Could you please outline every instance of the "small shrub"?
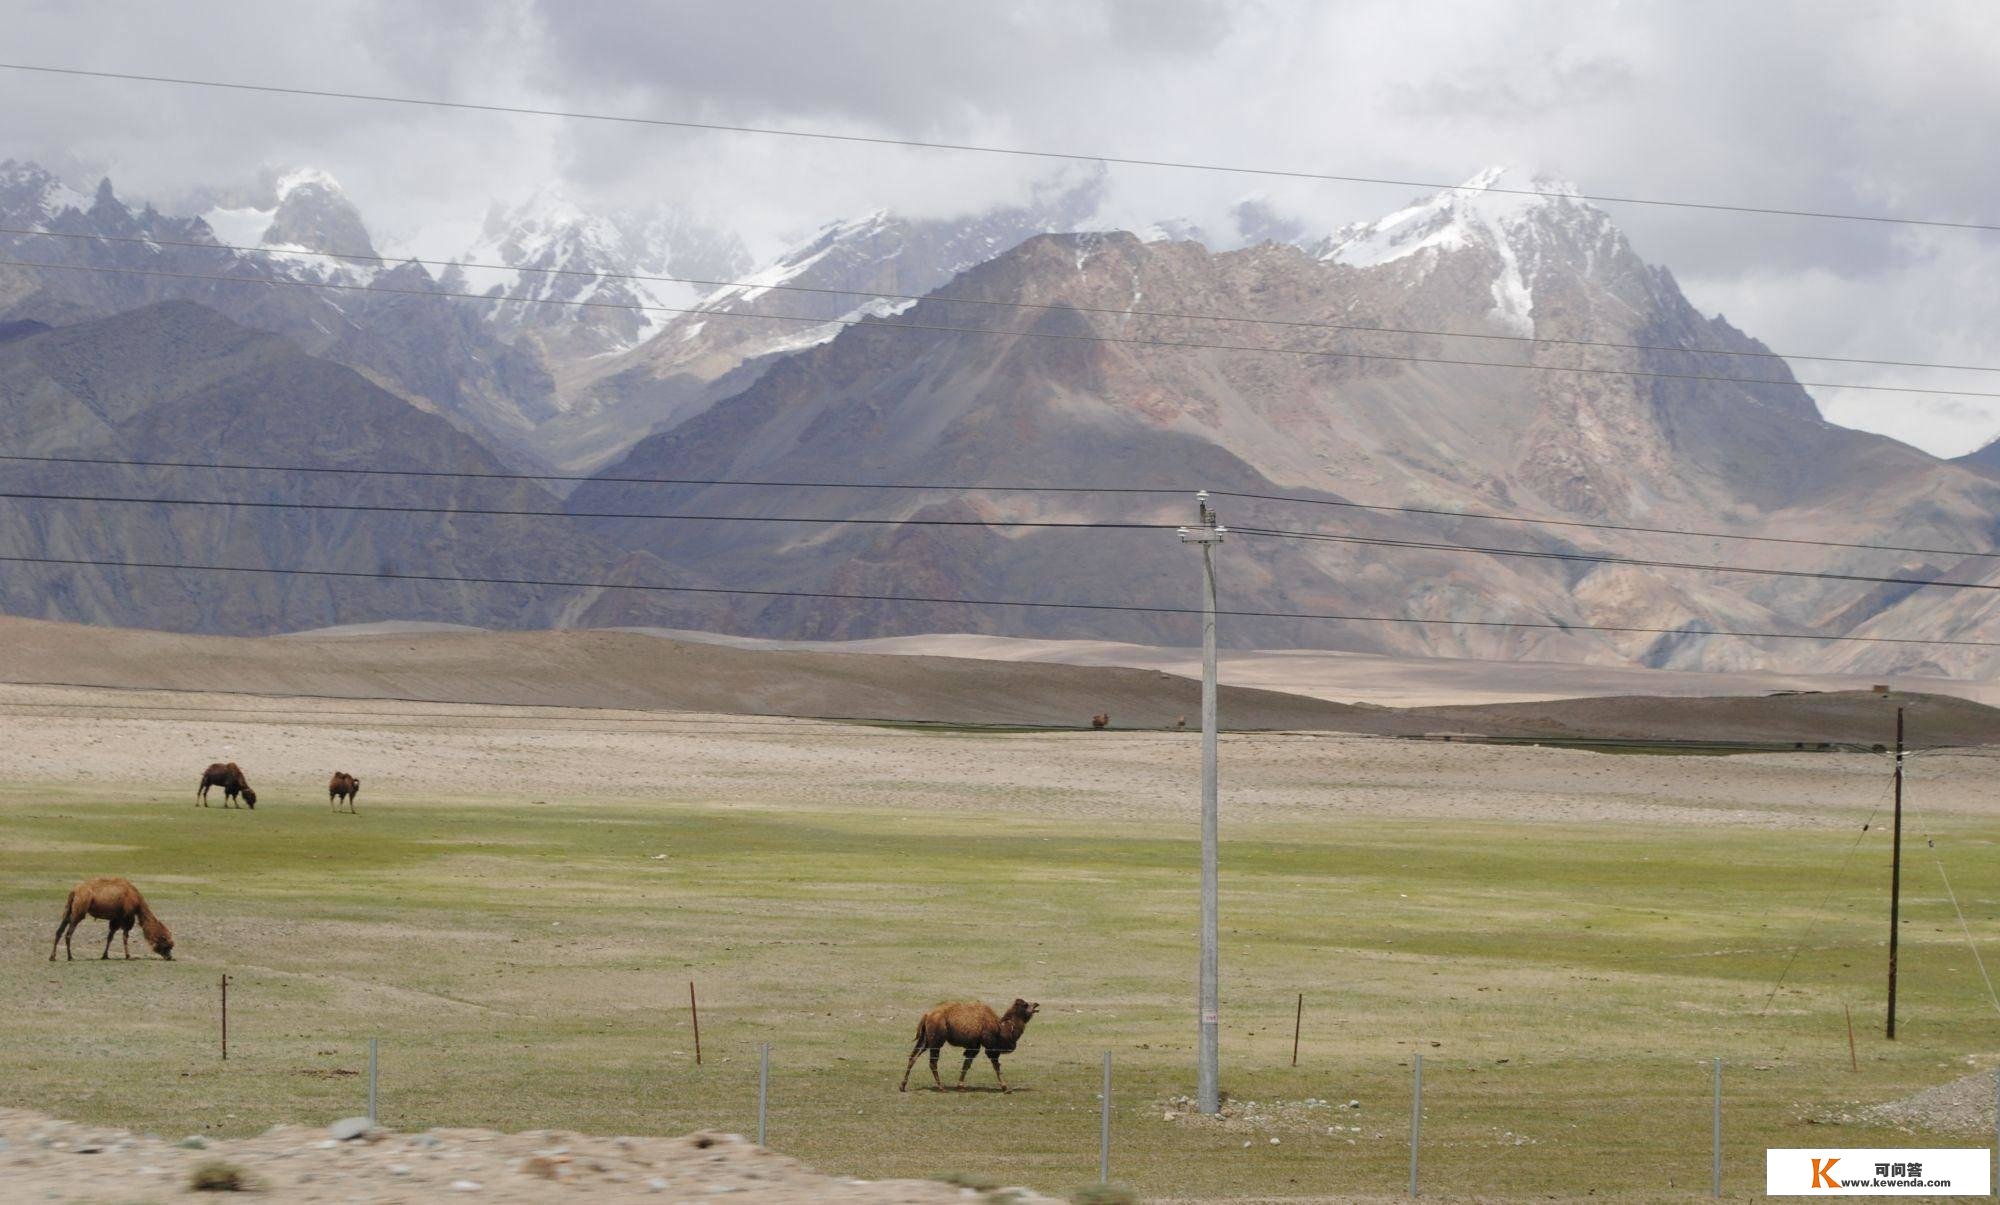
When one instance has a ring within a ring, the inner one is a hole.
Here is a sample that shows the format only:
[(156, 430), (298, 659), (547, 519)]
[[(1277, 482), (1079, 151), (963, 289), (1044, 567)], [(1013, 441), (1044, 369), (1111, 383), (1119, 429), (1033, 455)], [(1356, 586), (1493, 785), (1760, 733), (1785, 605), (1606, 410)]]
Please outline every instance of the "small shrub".
[(1076, 1191), (1070, 1198), (1074, 1205), (1139, 1205), (1140, 1198), (1134, 1189), (1121, 1183), (1112, 1182), (1092, 1184)]
[(212, 1160), (198, 1165), (190, 1175), (189, 1187), (192, 1191), (221, 1192), (245, 1191), (248, 1187), (247, 1178), (240, 1168), (226, 1161)]

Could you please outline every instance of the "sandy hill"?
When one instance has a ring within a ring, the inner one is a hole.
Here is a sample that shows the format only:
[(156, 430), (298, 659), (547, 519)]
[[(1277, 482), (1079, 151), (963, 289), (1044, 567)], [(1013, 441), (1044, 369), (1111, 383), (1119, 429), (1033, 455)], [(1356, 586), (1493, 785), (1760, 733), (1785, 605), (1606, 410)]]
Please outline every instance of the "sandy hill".
[[(1191, 678), (1150, 669), (925, 655), (748, 648), (616, 631), (495, 632), (431, 625), (336, 630), (277, 637), (194, 636), (0, 618), (0, 682), (245, 693), (278, 696), (620, 708), (961, 724), (1080, 726), (1102, 710), (1121, 728), (1162, 728), (1198, 715), (1199, 685)], [(1224, 686), (1221, 698), (1225, 728), (1334, 731), (1395, 737), (1450, 733), (1509, 739), (1874, 744), (1892, 741), (1895, 709), (1906, 708), (1912, 746), (2000, 743), (2000, 709), (1959, 698), (1908, 692), (1837, 691), (1683, 697), (1640, 695), (1407, 708), (1348, 704), (1270, 690)]]
[[(915, 656), (750, 650), (629, 633), (594, 631), (491, 632), (439, 630), (324, 633), (262, 638), (197, 636), (0, 618), (0, 679), (23, 682), (197, 690), (231, 690), (268, 694), (657, 709), (983, 724), (1075, 725), (1108, 711), (1118, 727), (1165, 727), (1183, 715), (1198, 723), (1199, 683), (1158, 671)], [(1381, 712), (1265, 690), (1227, 688), (1221, 697), (1232, 727), (1382, 731)]]

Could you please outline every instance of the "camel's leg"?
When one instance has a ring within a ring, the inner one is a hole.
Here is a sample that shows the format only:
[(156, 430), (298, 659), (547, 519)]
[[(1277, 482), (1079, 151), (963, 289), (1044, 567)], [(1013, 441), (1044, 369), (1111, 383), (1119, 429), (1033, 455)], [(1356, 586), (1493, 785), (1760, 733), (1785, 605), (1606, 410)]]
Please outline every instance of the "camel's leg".
[(995, 1073), (1000, 1089), (1004, 1093), (1009, 1091), (1005, 1084), (1001, 1070), (999, 1053), (989, 1050), (987, 1054)]
[(906, 1068), (906, 1072), (899, 1087), (899, 1092), (907, 1091), (907, 1083), (916, 1062), (924, 1047), (923, 1037), (920, 1035), (913, 1046)]
[(938, 1071), (938, 1065), (942, 1047), (942, 1042), (938, 1045), (931, 1047), (929, 1051), (929, 1066), (934, 1079), (934, 1083), (938, 1091), (943, 1091), (942, 1084)]
[(978, 1056), (980, 1049), (977, 1045), (967, 1048), (962, 1064), (960, 1075), (957, 1082), (957, 1090), (963, 1091), (965, 1086), (965, 1080), (971, 1066)]
[(132, 921), (128, 919), (121, 930), (123, 954), (126, 961), (131, 959), (129, 940), (132, 925)]
[(115, 921), (107, 922), (107, 933), (104, 950), (100, 960), (108, 960), (110, 946), (118, 931), (118, 927)]
[(66, 907), (65, 915), (59, 923), (49, 960), (56, 961), (56, 949), (65, 945), (65, 939), (72, 930), (73, 925), (70, 914)]

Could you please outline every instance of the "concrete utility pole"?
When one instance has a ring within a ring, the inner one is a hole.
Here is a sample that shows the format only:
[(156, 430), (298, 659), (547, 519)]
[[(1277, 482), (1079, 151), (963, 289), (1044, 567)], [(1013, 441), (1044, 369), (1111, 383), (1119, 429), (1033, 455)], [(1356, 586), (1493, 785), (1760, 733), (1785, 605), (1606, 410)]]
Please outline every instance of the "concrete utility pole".
[(1198, 525), (1177, 529), (1182, 542), (1200, 544), (1203, 560), (1203, 682), (1202, 691), (1203, 779), (1200, 984), (1199, 1000), (1197, 1111), (1211, 1115), (1219, 1112), (1218, 825), (1218, 786), (1215, 549), (1226, 533), (1209, 506), (1206, 490), (1197, 492)]
[(1888, 981), (1886, 1037), (1892, 1041), (1896, 1036), (1896, 1008), (1900, 889), (1900, 853), (1902, 837), (1903, 790), (1905, 757), (1904, 740), (1904, 710), (1899, 707), (1897, 711), (1894, 775), (1894, 814), (1892, 848), (1891, 930), (1889, 940)]

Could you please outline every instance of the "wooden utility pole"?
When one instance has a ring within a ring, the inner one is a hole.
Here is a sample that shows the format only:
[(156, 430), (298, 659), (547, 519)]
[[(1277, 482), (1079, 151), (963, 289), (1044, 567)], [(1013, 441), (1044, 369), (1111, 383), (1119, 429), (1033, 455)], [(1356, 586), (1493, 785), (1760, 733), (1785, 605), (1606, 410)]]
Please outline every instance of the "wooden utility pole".
[(1295, 1015), (1295, 1030), (1291, 1064), (1295, 1068), (1298, 1063), (1299, 1040), (1302, 1023), (1303, 994), (1299, 993)]
[(699, 1032), (699, 1019), (695, 983), (691, 980), (689, 986), (691, 1016), (693, 1028), (694, 1050), (697, 1066), (701, 1065), (702, 1059)]
[(1900, 894), (1900, 855), (1902, 836), (1904, 769), (1905, 758), (1904, 709), (1897, 709), (1894, 773), (1894, 813), (1892, 847), (1892, 885), (1891, 896), (1886, 1027), (1886, 1037), (1892, 1041), (1896, 1036), (1896, 1011)]

